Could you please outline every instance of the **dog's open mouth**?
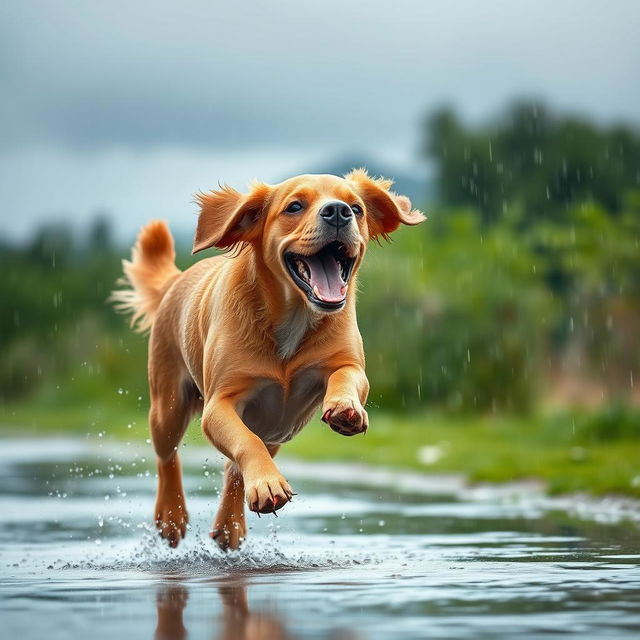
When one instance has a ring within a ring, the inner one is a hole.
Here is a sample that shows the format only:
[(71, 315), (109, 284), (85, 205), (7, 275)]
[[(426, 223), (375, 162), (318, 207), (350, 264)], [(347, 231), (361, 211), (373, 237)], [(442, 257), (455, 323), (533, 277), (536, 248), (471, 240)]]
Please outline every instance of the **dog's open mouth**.
[(311, 302), (324, 309), (340, 309), (344, 304), (346, 297), (349, 280), (356, 257), (349, 257), (346, 248), (341, 242), (332, 242), (315, 254), (311, 255), (305, 255), (288, 252), (284, 256), (287, 267), (292, 278), (297, 285), (307, 296)]

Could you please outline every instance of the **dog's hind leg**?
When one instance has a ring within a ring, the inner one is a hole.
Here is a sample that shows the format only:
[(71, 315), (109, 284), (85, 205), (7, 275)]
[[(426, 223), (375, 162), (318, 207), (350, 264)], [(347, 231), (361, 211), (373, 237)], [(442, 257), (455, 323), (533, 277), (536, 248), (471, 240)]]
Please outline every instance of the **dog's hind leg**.
[(215, 517), (210, 535), (223, 550), (237, 549), (246, 536), (246, 527), (244, 509), (244, 482), (239, 468), (235, 462), (227, 460), (224, 469), (224, 482), (218, 510)]
[[(244, 482), (241, 471), (236, 463), (228, 460), (225, 465), (223, 489), (219, 506), (210, 535), (223, 550), (233, 550), (238, 548), (246, 537), (247, 533), (244, 510), (245, 494)], [(268, 452), (274, 457), (281, 445), (267, 445)]]
[(195, 401), (189, 387), (159, 376), (150, 376), (151, 404), (149, 418), (152, 441), (157, 457), (158, 483), (157, 496), (154, 514), (155, 523), (162, 537), (166, 539), (171, 547), (176, 547), (186, 533), (188, 518), (182, 480), (182, 472), (178, 451), (178, 447), (183, 436), (194, 408)]

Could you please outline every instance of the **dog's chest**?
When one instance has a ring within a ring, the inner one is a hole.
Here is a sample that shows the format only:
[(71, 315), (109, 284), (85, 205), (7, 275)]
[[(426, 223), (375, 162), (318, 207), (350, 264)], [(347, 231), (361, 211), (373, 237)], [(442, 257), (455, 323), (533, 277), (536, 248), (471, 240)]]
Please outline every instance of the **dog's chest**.
[(314, 369), (306, 369), (294, 375), (286, 387), (276, 381), (269, 379), (259, 379), (250, 391), (242, 404), (238, 409), (244, 423), (266, 443), (273, 444), (286, 442), (296, 435), (309, 420), (322, 400), (325, 390), (325, 384), (321, 371)]

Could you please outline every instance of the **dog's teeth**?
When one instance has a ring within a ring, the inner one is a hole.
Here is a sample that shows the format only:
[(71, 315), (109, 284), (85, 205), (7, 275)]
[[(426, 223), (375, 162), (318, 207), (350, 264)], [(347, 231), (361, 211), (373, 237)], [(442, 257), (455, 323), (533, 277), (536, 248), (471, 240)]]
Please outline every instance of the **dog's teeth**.
[(320, 299), (320, 294), (317, 285), (314, 285), (313, 290), (313, 292), (316, 297), (316, 298)]
[(308, 281), (307, 269), (305, 264), (304, 262), (300, 260), (296, 260), (296, 266), (298, 273), (303, 280)]
[(342, 288), (341, 286), (341, 295), (345, 296), (348, 288), (348, 285), (345, 284)]

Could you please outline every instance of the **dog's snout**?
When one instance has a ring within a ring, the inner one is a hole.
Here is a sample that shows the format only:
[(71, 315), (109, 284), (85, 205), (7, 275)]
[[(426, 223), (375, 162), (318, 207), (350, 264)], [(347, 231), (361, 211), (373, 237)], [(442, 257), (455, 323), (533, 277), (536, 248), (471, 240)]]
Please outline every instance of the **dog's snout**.
[(319, 214), (323, 220), (332, 226), (337, 228), (345, 226), (350, 222), (353, 217), (353, 211), (347, 204), (341, 201), (332, 201), (323, 205), (320, 210)]

